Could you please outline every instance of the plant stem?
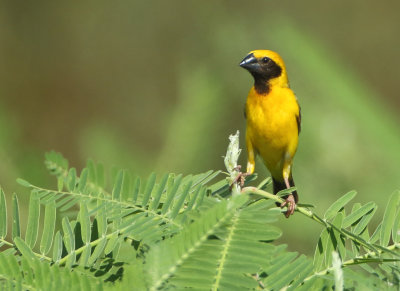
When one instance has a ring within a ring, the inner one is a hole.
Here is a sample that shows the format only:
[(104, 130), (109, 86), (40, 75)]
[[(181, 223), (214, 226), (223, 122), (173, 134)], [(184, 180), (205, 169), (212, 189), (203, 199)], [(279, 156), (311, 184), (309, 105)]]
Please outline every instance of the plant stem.
[[(279, 203), (285, 202), (284, 201), (284, 200), (278, 196), (268, 192), (259, 189), (254, 187), (246, 187), (242, 189), (241, 193), (244, 194), (256, 194), (275, 201)], [(296, 207), (295, 211), (299, 212), (308, 217), (311, 218), (316, 221), (325, 226), (329, 226), (328, 223), (308, 209), (303, 207), (297, 206)]]
[(0, 243), (4, 243), (3, 244), (8, 246), (9, 247), (14, 247), (14, 244), (13, 244), (9, 242), (3, 238), (0, 238)]
[[(17, 250), (16, 245), (11, 242), (8, 241), (3, 238), (0, 238), (0, 243), (2, 243), (7, 246), (11, 248), (15, 248), (13, 249)], [(40, 259), (45, 259), (47, 261), (51, 262), (52, 260), (51, 258), (46, 256), (42, 254), (37, 253), (32, 250), (33, 254)]]
[(221, 257), (218, 262), (217, 274), (215, 276), (215, 280), (213, 285), (210, 290), (216, 291), (220, 289), (219, 288), (220, 281), (222, 277), (222, 273), (224, 269), (224, 264), (226, 263), (228, 251), (229, 248), (235, 231), (239, 220), (239, 213), (241, 212), (236, 212), (232, 219), (231, 220), (231, 225), (229, 228), (229, 233), (225, 241), (226, 241), (225, 245), (221, 253)]
[[(91, 247), (97, 246), (103, 239), (109, 240), (115, 233), (119, 234), (126, 230), (128, 227), (125, 228), (121, 230), (117, 230), (105, 236), (100, 237), (96, 240), (92, 241), (89, 243)], [(61, 265), (65, 264), (68, 259), (72, 254), (73, 253), (76, 255), (81, 254), (85, 249), (87, 245), (86, 244), (84, 245), (78, 249), (77, 249), (73, 252), (70, 253), (61, 259), (59, 260), (58, 264)]]
[(114, 204), (121, 206), (125, 208), (130, 208), (147, 213), (159, 218), (165, 222), (174, 225), (180, 229), (183, 227), (174, 220), (170, 218), (166, 215), (163, 215), (155, 211), (147, 209), (146, 207), (140, 207), (133, 203), (129, 203), (128, 201), (114, 200), (116, 199), (108, 198), (104, 197), (104, 198), (97, 196), (91, 196), (91, 195), (79, 192), (52, 191), (31, 184), (30, 187), (39, 191), (47, 192), (52, 193), (72, 196), (79, 197), (83, 199), (91, 199), (103, 201), (107, 203)]
[[(344, 236), (351, 240), (356, 242), (363, 246), (367, 249), (371, 250), (374, 252), (378, 251), (373, 245), (368, 243), (361, 238), (356, 236), (349, 231), (345, 230), (346, 229), (339, 228), (331, 223), (320, 217), (309, 209), (296, 205), (295, 211), (300, 213), (310, 218), (319, 223), (325, 227), (334, 229)], [(246, 187), (242, 189), (242, 194), (256, 194), (269, 199), (273, 200), (277, 202), (282, 203), (284, 200), (278, 196), (265, 191), (259, 189), (255, 187)]]
[[(1, 274), (0, 275), (0, 280), (4, 280), (12, 282), (14, 285), (14, 289), (17, 284), (18, 280), (16, 278), (10, 277), (12, 278), (5, 276), (7, 275)], [(25, 288), (22, 290), (37, 290), (34, 287), (25, 283), (20, 283), (23, 288)], [(13, 288), (12, 290), (14, 290)]]
[[(365, 254), (343, 262), (341, 266), (344, 267), (354, 265), (360, 263), (357, 261), (376, 257), (380, 255), (384, 252), (381, 250), (375, 251), (377, 252), (372, 251), (365, 253)], [(329, 274), (333, 269), (333, 267), (329, 267), (329, 268), (313, 274), (305, 278), (303, 282), (305, 282), (311, 279), (316, 276), (321, 276)], [(400, 243), (396, 243), (394, 244), (389, 246), (386, 248), (392, 251), (396, 249), (396, 248), (400, 248)], [(380, 261), (378, 258), (376, 262)]]

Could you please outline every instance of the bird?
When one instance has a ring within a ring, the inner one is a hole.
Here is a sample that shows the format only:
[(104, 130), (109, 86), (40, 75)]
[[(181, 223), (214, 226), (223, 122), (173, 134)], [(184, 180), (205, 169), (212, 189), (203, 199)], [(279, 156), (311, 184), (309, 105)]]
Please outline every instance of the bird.
[[(285, 63), (279, 54), (270, 50), (253, 50), (238, 64), (250, 73), (254, 79), (254, 83), (248, 94), (245, 107), (246, 129), (246, 144), (248, 155), (247, 171), (245, 175), (253, 174), (255, 169), (255, 159), (258, 154), (261, 158), (271, 174), (273, 183), (273, 193), (276, 194), (280, 191), (295, 186), (292, 174), (293, 159), (297, 151), (299, 135), (301, 128), (301, 110), (296, 96), (290, 88)], [(297, 190), (284, 197), (285, 201), (279, 205), (282, 207), (287, 206), (287, 210), (285, 214), (287, 218), (294, 213), (298, 198)]]

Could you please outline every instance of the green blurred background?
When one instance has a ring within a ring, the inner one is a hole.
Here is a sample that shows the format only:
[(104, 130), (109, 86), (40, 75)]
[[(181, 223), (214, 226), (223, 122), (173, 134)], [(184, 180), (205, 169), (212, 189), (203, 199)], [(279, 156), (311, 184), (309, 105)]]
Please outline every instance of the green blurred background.
[[(22, 177), (36, 184), (54, 187), (55, 183), (43, 166), (44, 152), (51, 150), (62, 152), (72, 165), (80, 169), (89, 157), (104, 163), (109, 170), (113, 166), (129, 169), (145, 178), (153, 169), (159, 172), (197, 173), (211, 169), (223, 169), (223, 159), (229, 135), (240, 129), (243, 141), (245, 124), (243, 106), (252, 81), (250, 75), (238, 66), (241, 59), (252, 49), (270, 49), (278, 51), (285, 59), (290, 81), (302, 107), (303, 126), (294, 167), (294, 176), (302, 202), (316, 205), (318, 213), (323, 213), (332, 202), (351, 189), (358, 190), (357, 202), (375, 201), (379, 206), (378, 217), (386, 206), (387, 197), (400, 186), (400, 143), (398, 79), (400, 74), (398, 1), (379, 2), (370, 0), (344, 1), (173, 1), (81, 1), (77, 2), (37, 1), (2, 1), (0, 5), (0, 183), (7, 193), (27, 191), (16, 185), (15, 178)], [(289, 243), (289, 249), (312, 254), (320, 231), (319, 226), (298, 215), (288, 220), (283, 217), (278, 224), (285, 230), (281, 241)], [(255, 170), (264, 178), (268, 173), (259, 161)], [(244, 151), (240, 161), (245, 166), (246, 156)]]

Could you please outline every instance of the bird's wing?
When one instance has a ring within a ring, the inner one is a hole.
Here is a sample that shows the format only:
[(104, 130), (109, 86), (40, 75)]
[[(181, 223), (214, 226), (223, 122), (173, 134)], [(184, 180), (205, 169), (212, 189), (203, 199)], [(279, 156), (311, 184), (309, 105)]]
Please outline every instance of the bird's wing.
[(301, 108), (298, 104), (299, 108), (299, 111), (297, 116), (296, 114), (296, 118), (298, 130), (298, 134), (300, 134), (301, 130)]

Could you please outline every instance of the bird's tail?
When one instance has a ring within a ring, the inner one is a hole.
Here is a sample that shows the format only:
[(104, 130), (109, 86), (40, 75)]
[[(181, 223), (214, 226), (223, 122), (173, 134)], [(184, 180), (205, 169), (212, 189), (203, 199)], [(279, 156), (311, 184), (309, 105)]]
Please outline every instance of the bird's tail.
[[(276, 179), (272, 177), (273, 183), (273, 193), (276, 194), (280, 191), (283, 190), (287, 189), (285, 182), (283, 181), (276, 180)], [(297, 191), (293, 191), (292, 193), (294, 197), (296, 205), (298, 202), (298, 196)], [(295, 186), (294, 182), (292, 177), (289, 178), (289, 183), (291, 187)], [(288, 197), (286, 196), (282, 197), (285, 199)], [(280, 207), (279, 203), (276, 204)]]

